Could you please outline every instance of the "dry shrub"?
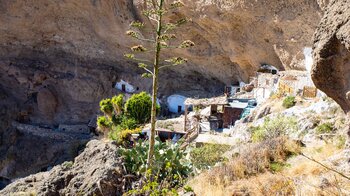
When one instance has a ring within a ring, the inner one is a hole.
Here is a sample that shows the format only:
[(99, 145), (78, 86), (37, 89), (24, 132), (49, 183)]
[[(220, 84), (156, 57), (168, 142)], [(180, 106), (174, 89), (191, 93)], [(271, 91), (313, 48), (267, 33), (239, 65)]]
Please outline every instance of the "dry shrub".
[(292, 175), (293, 176), (298, 176), (310, 174), (315, 175), (319, 175), (325, 171), (325, 168), (322, 167), (316, 163), (308, 161), (301, 161), (300, 163), (296, 165), (292, 168), (290, 168), (288, 173)]
[(334, 195), (334, 196), (339, 195), (350, 195), (350, 181), (338, 175), (336, 175), (332, 172), (326, 172), (328, 173), (323, 173), (321, 176), (317, 175), (308, 175), (300, 176), (294, 179), (298, 179), (295, 184), (295, 189), (299, 196), (300, 195), (319, 195), (323, 196)]
[(293, 180), (285, 177), (279, 174), (265, 173), (248, 179), (244, 179), (232, 182), (230, 186), (226, 188), (226, 195), (232, 195), (236, 196), (240, 195), (251, 195), (258, 196), (263, 195), (261, 196), (280, 195), (282, 196), (287, 195), (295, 195), (296, 191), (295, 185)]
[(270, 167), (273, 162), (283, 163), (289, 156), (300, 153), (300, 147), (296, 143), (289, 140), (283, 137), (279, 137), (281, 138), (277, 138), (259, 143), (245, 149), (242, 153), (235, 157), (230, 161), (222, 166), (214, 168), (208, 172), (208, 176), (210, 183), (217, 183), (217, 177), (220, 177), (222, 183), (229, 183), (233, 181), (252, 176), (269, 171), (271, 171)]
[[(326, 196), (331, 195), (350, 195), (350, 181), (301, 156), (293, 157), (287, 160), (290, 167), (284, 169), (279, 173), (272, 174), (271, 164), (276, 162), (283, 163), (289, 156), (300, 152), (300, 148), (296, 143), (283, 138), (280, 138), (250, 146), (243, 150), (242, 153), (223, 166), (217, 167), (194, 178), (189, 183), (197, 195), (224, 196), (231, 195), (269, 195), (322, 195)], [(321, 151), (316, 147), (303, 149), (303, 153), (310, 155), (317, 160), (326, 160), (340, 150), (335, 146), (331, 144), (326, 144)]]
[(201, 178), (200, 182), (192, 182), (191, 186), (194, 190), (197, 195), (210, 196), (246, 196), (250, 195), (259, 196), (282, 195), (280, 196), (289, 195), (295, 195), (296, 191), (295, 185), (292, 179), (283, 176), (279, 174), (264, 173), (251, 178), (234, 181), (229, 184), (222, 184), (218, 180), (216, 185), (208, 184), (204, 181), (205, 177)]
[(266, 177), (261, 177), (257, 180), (258, 182), (258, 186), (259, 192), (263, 195), (295, 195), (295, 185), (292, 179), (287, 178), (279, 175), (269, 175)]

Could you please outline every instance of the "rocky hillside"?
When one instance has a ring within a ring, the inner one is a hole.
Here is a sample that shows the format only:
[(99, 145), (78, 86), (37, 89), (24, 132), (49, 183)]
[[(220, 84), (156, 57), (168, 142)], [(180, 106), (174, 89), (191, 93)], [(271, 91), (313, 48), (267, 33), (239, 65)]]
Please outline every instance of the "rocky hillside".
[[(116, 145), (111, 142), (96, 140), (91, 140), (88, 144), (84, 152), (75, 158), (74, 162), (66, 162), (61, 165), (55, 167), (49, 172), (44, 172), (29, 176), (25, 178), (17, 180), (16, 182), (6, 187), (4, 190), (0, 191), (0, 195), (19, 195), (58, 196), (63, 195), (68, 196), (83, 195), (90, 196), (94, 195), (98, 196), (109, 195), (121, 195), (123, 190), (127, 184), (123, 181), (125, 173), (122, 167), (122, 159), (118, 156)], [(95, 164), (86, 164), (92, 162)]]
[[(42, 148), (43, 144), (51, 145), (57, 142), (50, 137), (35, 137), (37, 146), (32, 148), (32, 134), (13, 125), (12, 121), (17, 120), (23, 123), (37, 126), (39, 131), (43, 129), (53, 132), (65, 130), (65, 125), (78, 125), (72, 129), (79, 132), (82, 125), (84, 133), (88, 132), (86, 125), (95, 118), (99, 100), (118, 92), (113, 88), (116, 81), (126, 80), (141, 90), (150, 91), (151, 80), (140, 78), (142, 72), (135, 63), (127, 61), (122, 57), (132, 43), (125, 35), (131, 21), (143, 19), (140, 14), (144, 6), (143, 1), (111, 0), (71, 1), (41, 0), (13, 1), (0, 0), (0, 153), (0, 176), (13, 178), (22, 176), (60, 162), (55, 155), (67, 154), (71, 149), (62, 146), (71, 146), (64, 143), (58, 148)], [(185, 16), (191, 20), (179, 33), (179, 37), (193, 40), (197, 46), (181, 54), (191, 59), (187, 66), (167, 70), (161, 75), (160, 98), (175, 93), (197, 96), (221, 95), (225, 84), (248, 79), (261, 64), (267, 63), (282, 69), (305, 69), (305, 49), (311, 46), (311, 37), (322, 15), (327, 0), (284, 0), (262, 1), (236, 0), (232, 1), (222, 0), (211, 1), (207, 0), (185, 0), (186, 8), (180, 12), (174, 13), (178, 18)], [(33, 165), (34, 171), (29, 171), (17, 164)], [(18, 154), (16, 149), (30, 149), (30, 153)], [(81, 139), (81, 135), (73, 134), (71, 142)], [(47, 158), (39, 159), (38, 154), (51, 154)], [(83, 135), (84, 140), (89, 136)]]

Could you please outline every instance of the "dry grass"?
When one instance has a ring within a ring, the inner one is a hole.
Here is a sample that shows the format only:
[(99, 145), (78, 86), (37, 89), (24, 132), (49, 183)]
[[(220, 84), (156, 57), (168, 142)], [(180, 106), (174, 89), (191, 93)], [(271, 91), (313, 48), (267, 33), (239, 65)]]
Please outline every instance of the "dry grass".
[[(350, 181), (331, 171), (330, 171), (316, 163), (309, 160), (303, 157), (296, 157), (295, 160), (291, 160), (293, 166), (287, 170), (283, 172), (284, 175), (294, 179), (295, 183), (296, 195), (350, 195)], [(337, 146), (331, 143), (329, 143), (321, 147), (316, 147), (303, 150), (305, 154), (312, 155), (313, 158), (322, 162), (322, 160), (327, 160), (331, 156), (341, 151)], [(336, 167), (328, 162), (324, 164), (334, 168)]]
[[(288, 161), (293, 167), (289, 168), (288, 170), (284, 171), (285, 175), (293, 177), (301, 176), (306, 175), (315, 175), (319, 176), (327, 170), (325, 168), (316, 163), (306, 159), (305, 157), (299, 156), (294, 158), (293, 158)], [(308, 155), (312, 155), (313, 158), (317, 160), (323, 160), (331, 156), (340, 150), (333, 145), (331, 144), (326, 144), (325, 146), (321, 146), (305, 149), (303, 151), (304, 154)]]
[[(230, 185), (226, 184), (218, 184), (222, 181), (219, 181), (215, 184), (208, 184), (198, 178), (190, 182), (191, 187), (192, 187), (197, 195), (206, 196), (226, 196), (230, 195), (234, 196), (249, 195), (285, 195), (294, 195), (296, 191), (295, 185), (292, 179), (287, 178), (279, 174), (264, 173), (266, 174), (261, 174), (255, 177), (251, 177), (247, 179), (243, 179), (231, 182)], [(201, 179), (205, 178), (205, 174)]]
[[(294, 143), (284, 139), (280, 138), (273, 141), (265, 142), (259, 144), (248, 148), (238, 156), (234, 158), (226, 164), (203, 173), (191, 180), (189, 184), (194, 190), (197, 195), (205, 196), (248, 195), (307, 195), (322, 195), (326, 196), (331, 195), (350, 195), (350, 181), (301, 156), (293, 157), (287, 161), (291, 167), (286, 167), (280, 172), (276, 173), (272, 173), (270, 167), (271, 162), (285, 161), (292, 152), (299, 152), (300, 148)], [(329, 143), (322, 147), (318, 147), (303, 149), (303, 153), (310, 155), (317, 160), (325, 160), (336, 153), (340, 151), (335, 145)]]
[(208, 174), (209, 179), (212, 183), (216, 181), (216, 176), (220, 176), (225, 181), (229, 181), (229, 182), (252, 176), (269, 171), (271, 171), (270, 167), (272, 163), (283, 163), (290, 155), (296, 154), (300, 152), (300, 147), (295, 143), (290, 141), (285, 138), (276, 138), (259, 143), (251, 146), (247, 148), (239, 155), (227, 163), (220, 167), (213, 168)]
[[(190, 182), (189, 185), (194, 188), (195, 192), (199, 195), (227, 195), (226, 188), (233, 184), (232, 182), (241, 180), (267, 172), (271, 172), (271, 163), (283, 163), (290, 156), (300, 152), (300, 147), (295, 143), (285, 138), (278, 138), (262, 142), (251, 146), (242, 151), (242, 153), (220, 167), (216, 167), (209, 171), (201, 174)], [(241, 187), (237, 186), (240, 192), (248, 191), (252, 187)], [(273, 187), (282, 186), (276, 183), (270, 186)], [(281, 181), (284, 185), (283, 181)]]

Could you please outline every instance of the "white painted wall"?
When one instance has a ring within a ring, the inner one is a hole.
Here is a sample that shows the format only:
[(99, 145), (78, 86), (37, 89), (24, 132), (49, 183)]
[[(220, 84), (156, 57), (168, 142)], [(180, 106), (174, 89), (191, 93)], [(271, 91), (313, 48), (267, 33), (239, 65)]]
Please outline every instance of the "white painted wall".
[(273, 89), (263, 88), (256, 88), (252, 91), (254, 91), (254, 96), (257, 101), (258, 105), (259, 104), (263, 103), (266, 99), (268, 99), (273, 91), (271, 90)]
[(304, 65), (307, 71), (310, 72), (312, 67), (313, 61), (312, 52), (312, 48), (310, 47), (306, 47), (303, 49), (304, 59), (305, 57), (304, 61)]
[(128, 93), (134, 93), (136, 90), (136, 88), (127, 82), (123, 80), (120, 80), (120, 82), (117, 82), (115, 86), (116, 89), (117, 87), (117, 89), (122, 91), (122, 86), (124, 83), (125, 87), (125, 91)]
[(178, 106), (181, 106), (182, 107), (182, 111), (184, 111), (185, 107), (184, 103), (187, 98), (188, 97), (185, 97), (181, 95), (173, 94), (175, 95), (172, 95), (167, 98), (167, 102), (168, 106), (170, 112), (174, 113), (178, 113)]
[(247, 84), (243, 82), (239, 82), (239, 86), (242, 87), (243, 87)]
[(231, 96), (235, 95), (240, 87), (238, 86), (231, 86), (231, 93), (230, 91)]

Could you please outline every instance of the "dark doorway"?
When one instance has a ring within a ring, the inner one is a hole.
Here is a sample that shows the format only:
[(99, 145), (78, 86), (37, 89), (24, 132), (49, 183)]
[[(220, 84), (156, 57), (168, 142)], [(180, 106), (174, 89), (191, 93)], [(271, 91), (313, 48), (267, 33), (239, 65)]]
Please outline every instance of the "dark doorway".
[(178, 106), (178, 113), (181, 113), (182, 109), (182, 106)]
[(126, 91), (126, 87), (125, 84), (122, 84), (122, 91), (126, 92), (124, 91)]

